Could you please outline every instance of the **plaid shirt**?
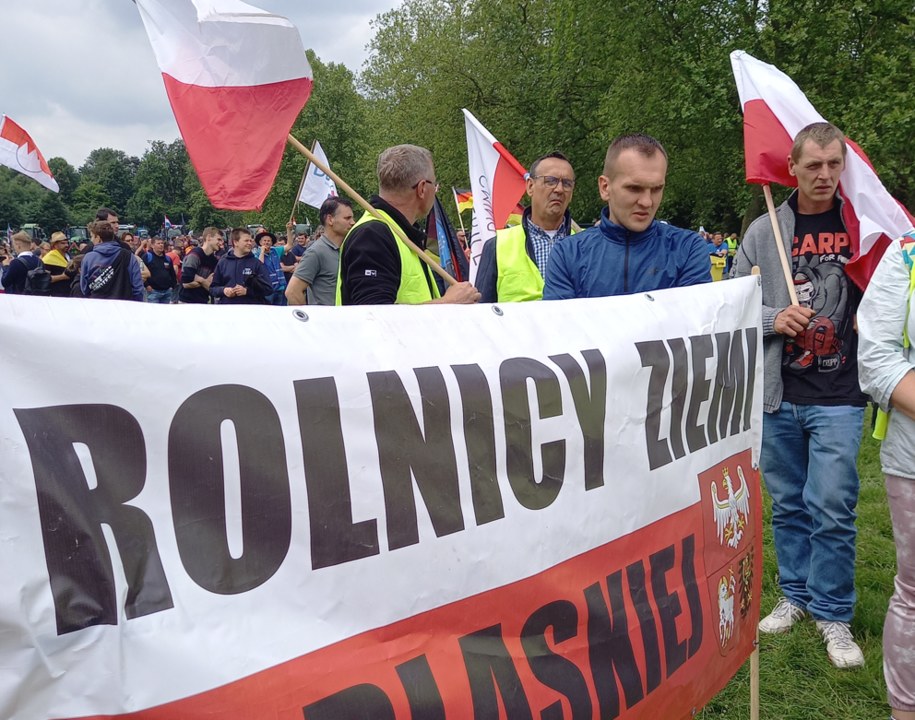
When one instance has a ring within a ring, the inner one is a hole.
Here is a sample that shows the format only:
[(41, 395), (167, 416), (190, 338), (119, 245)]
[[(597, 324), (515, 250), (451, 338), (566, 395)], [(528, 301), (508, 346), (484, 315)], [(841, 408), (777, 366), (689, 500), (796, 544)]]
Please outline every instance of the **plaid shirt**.
[(554, 244), (563, 238), (567, 236), (567, 223), (563, 222), (559, 227), (553, 237), (537, 225), (531, 220), (528, 214), (524, 220), (526, 231), (534, 252), (534, 260), (542, 276), (545, 277), (547, 265), (550, 253)]

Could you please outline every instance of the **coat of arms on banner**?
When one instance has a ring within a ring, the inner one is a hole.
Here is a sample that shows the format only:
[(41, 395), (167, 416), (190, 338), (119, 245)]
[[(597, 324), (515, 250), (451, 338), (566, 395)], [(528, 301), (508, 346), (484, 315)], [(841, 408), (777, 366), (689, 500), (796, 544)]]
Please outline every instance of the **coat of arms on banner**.
[(719, 646), (725, 648), (734, 634), (735, 619), (734, 606), (737, 584), (733, 571), (729, 571), (726, 575), (721, 576), (718, 582), (718, 613), (719, 617), (718, 632)]
[(751, 513), (754, 504), (760, 501), (758, 494), (759, 482), (758, 470), (753, 469), (749, 451), (744, 451), (701, 473), (699, 479), (702, 502), (703, 527), (705, 531), (705, 566), (711, 570), (721, 568), (752, 545), (752, 532)]
[(759, 472), (753, 468), (750, 450), (732, 456), (699, 474), (705, 563), (709, 579), (708, 588), (713, 607), (713, 615), (718, 620), (715, 632), (720, 652), (725, 656), (740, 645), (742, 633), (754, 631), (756, 619), (752, 611), (756, 584), (754, 559), (755, 529), (753, 518), (759, 511)]

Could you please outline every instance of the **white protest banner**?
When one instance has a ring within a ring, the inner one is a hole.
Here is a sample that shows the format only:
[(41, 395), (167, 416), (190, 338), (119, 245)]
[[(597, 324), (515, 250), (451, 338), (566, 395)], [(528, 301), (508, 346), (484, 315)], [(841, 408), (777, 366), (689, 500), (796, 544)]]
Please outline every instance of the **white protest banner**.
[[(323, 203), (328, 197), (337, 196), (337, 190), (335, 182), (315, 165), (313, 163), (309, 163), (306, 177), (298, 201), (319, 209)], [(315, 141), (313, 151), (315, 155), (326, 167), (330, 167), (327, 157), (319, 142)]]
[[(761, 497), (754, 461), (760, 440), (762, 395), (760, 293), (756, 277), (618, 298), (480, 306), (323, 308), (164, 306), (0, 295), (5, 406), (0, 410), (0, 565), (5, 569), (0, 591), (0, 716), (17, 720), (76, 718), (306, 720), (497, 717), (500, 703), (511, 717), (536, 717), (557, 703), (577, 717), (687, 717), (722, 688), (752, 650), (759, 610)], [(61, 362), (79, 372), (60, 382)]]

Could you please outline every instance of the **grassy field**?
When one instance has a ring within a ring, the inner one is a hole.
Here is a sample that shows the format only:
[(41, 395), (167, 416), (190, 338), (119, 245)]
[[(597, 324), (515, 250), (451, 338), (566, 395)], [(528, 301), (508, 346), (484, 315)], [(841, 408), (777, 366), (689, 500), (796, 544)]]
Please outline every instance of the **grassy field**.
[[(858, 465), (861, 482), (858, 516), (857, 570), (856, 574), (857, 600), (852, 630), (865, 655), (866, 667), (860, 670), (837, 670), (828, 662), (824, 646), (812, 622), (805, 622), (787, 634), (761, 637), (760, 668), (760, 716), (762, 720), (877, 720), (889, 717), (882, 671), (882, 626), (895, 575), (895, 550), (879, 459), (879, 444), (870, 437), (870, 421), (868, 417)], [(706, 720), (717, 718), (749, 718), (749, 666), (748, 662), (729, 685), (696, 717)], [(762, 615), (767, 614), (780, 596), (776, 580), (777, 570), (770, 523), (771, 505), (767, 498), (764, 517)]]

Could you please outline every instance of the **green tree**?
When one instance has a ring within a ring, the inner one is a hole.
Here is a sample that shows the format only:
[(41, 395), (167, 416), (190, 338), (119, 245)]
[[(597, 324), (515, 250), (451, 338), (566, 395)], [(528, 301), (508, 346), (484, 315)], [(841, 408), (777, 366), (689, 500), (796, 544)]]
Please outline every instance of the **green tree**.
[(82, 179), (73, 195), (73, 204), (71, 208), (71, 217), (76, 225), (82, 225), (94, 220), (97, 210), (101, 207), (112, 207), (114, 204), (104, 188), (96, 181)]
[(157, 228), (163, 221), (163, 216), (169, 214), (174, 218), (188, 214), (191, 203), (190, 194), (186, 187), (186, 179), (190, 163), (183, 141), (179, 139), (169, 144), (161, 141), (153, 141), (139, 162), (134, 180), (134, 191), (126, 206), (126, 214), (135, 223)]
[(70, 224), (69, 212), (67, 208), (64, 204), (59, 194), (47, 191), (42, 196), (34, 216), (43, 229), (49, 234), (54, 231), (65, 231)]
[(127, 205), (133, 193), (133, 184), (139, 161), (135, 158), (128, 157), (123, 151), (109, 148), (98, 148), (91, 152), (79, 171), (81, 184), (88, 182), (96, 183), (100, 187), (112, 209), (123, 215), (126, 211)]
[(76, 169), (68, 162), (64, 158), (58, 157), (53, 157), (47, 162), (60, 189), (60, 198), (63, 203), (68, 206), (72, 204), (73, 199), (73, 195), (79, 183), (79, 175)]

